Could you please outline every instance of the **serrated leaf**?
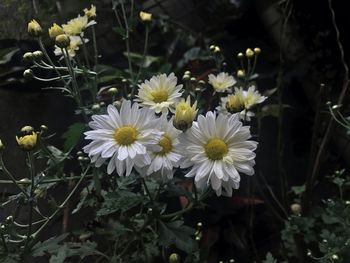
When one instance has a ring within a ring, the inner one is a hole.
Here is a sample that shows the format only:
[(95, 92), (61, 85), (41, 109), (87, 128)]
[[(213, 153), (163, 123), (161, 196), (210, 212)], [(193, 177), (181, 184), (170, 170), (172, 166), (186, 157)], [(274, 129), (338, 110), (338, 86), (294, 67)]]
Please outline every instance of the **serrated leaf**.
[(76, 123), (72, 125), (68, 127), (68, 129), (62, 136), (63, 140), (64, 138), (65, 140), (63, 147), (64, 151), (67, 152), (68, 152), (76, 146), (80, 140), (82, 134), (85, 128), (85, 124), (83, 123)]
[(167, 223), (158, 220), (159, 230), (159, 241), (162, 246), (167, 247), (173, 244), (179, 249), (184, 251), (187, 253), (191, 253), (197, 249), (197, 244), (191, 236), (195, 234), (195, 230), (187, 226), (183, 225), (183, 222), (179, 220), (180, 221), (175, 221)]

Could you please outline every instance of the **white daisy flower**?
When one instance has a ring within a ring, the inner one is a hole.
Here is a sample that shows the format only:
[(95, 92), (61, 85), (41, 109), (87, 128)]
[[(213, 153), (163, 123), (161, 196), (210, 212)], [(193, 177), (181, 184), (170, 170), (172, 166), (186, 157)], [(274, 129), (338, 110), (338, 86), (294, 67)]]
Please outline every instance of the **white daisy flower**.
[(238, 91), (236, 88), (236, 93), (240, 91), (243, 95), (244, 99), (244, 104), (246, 109), (250, 109), (252, 107), (257, 104), (259, 104), (266, 100), (267, 98), (266, 96), (262, 96), (256, 88), (255, 86), (250, 86), (247, 91), (244, 91), (241, 87)]
[(141, 102), (142, 105), (148, 107), (152, 109), (157, 113), (163, 112), (164, 113), (168, 113), (169, 108), (172, 112), (175, 108), (175, 105), (179, 100), (182, 94), (180, 91), (182, 89), (182, 85), (177, 85), (177, 79), (173, 72), (168, 76), (165, 74), (154, 76), (150, 79), (139, 85), (138, 97), (137, 101)]
[(68, 21), (67, 24), (63, 24), (62, 27), (64, 31), (67, 35), (73, 36), (78, 35), (83, 36), (83, 31), (88, 27), (97, 23), (93, 20), (89, 20), (87, 15), (82, 16), (78, 15), (79, 16), (75, 18)]
[(222, 92), (229, 91), (232, 86), (237, 82), (232, 76), (225, 72), (221, 72), (216, 76), (212, 74), (211, 73), (208, 77), (209, 79), (208, 81), (214, 88), (216, 92)]
[(93, 141), (84, 148), (85, 153), (88, 153), (91, 160), (98, 167), (102, 165), (106, 160), (110, 158), (107, 168), (107, 173), (111, 174), (115, 169), (121, 177), (126, 171), (126, 176), (130, 175), (131, 171), (133, 167), (141, 167), (150, 164), (151, 160), (148, 152), (148, 148), (158, 143), (163, 133), (153, 128), (158, 126), (159, 118), (156, 118), (152, 110), (144, 108), (140, 108), (136, 102), (132, 106), (130, 101), (122, 101), (120, 112), (113, 106), (109, 105), (107, 109), (108, 115), (92, 115), (93, 121), (88, 124), (93, 130), (85, 132), (85, 139)]
[(213, 112), (208, 112), (206, 116), (200, 115), (197, 122), (194, 122), (192, 128), (187, 131), (180, 139), (184, 155), (187, 158), (181, 166), (183, 168), (193, 166), (189, 172), (184, 176), (189, 177), (195, 177), (195, 184), (199, 189), (203, 189), (210, 184), (218, 196), (222, 194), (228, 196), (232, 196), (232, 189), (238, 189), (240, 180), (239, 171), (248, 175), (254, 175), (254, 169), (253, 169), (255, 154), (253, 151), (257, 148), (257, 142), (248, 140), (251, 136), (248, 126), (242, 126), (238, 114), (226, 115), (220, 114), (216, 117)]
[(184, 157), (180, 154), (181, 150), (180, 143), (178, 137), (182, 132), (176, 129), (173, 125), (173, 119), (167, 120), (166, 114), (163, 114), (160, 119), (158, 129), (162, 132), (164, 132), (162, 136), (158, 141), (158, 147), (154, 147), (154, 149), (150, 154), (152, 160), (150, 164), (144, 168), (141, 174), (150, 175), (158, 177), (162, 179), (173, 179), (174, 167), (179, 167), (179, 161)]

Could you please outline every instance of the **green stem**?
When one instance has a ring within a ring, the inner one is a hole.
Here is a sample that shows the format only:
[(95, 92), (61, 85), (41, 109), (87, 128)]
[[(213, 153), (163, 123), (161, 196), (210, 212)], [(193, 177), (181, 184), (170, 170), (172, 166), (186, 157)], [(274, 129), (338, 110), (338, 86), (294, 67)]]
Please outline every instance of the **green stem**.
[(141, 178), (141, 181), (144, 187), (145, 191), (149, 198), (151, 202), (152, 203), (153, 203), (153, 199), (151, 194), (147, 186), (146, 182), (144, 178)]
[(93, 41), (94, 57), (94, 67), (95, 65), (95, 68), (98, 63), (98, 51), (96, 37), (95, 29), (94, 25), (91, 26), (92, 36)]
[(181, 215), (192, 210), (194, 207), (193, 203), (190, 203), (187, 207), (179, 211), (173, 213), (162, 215), (161, 214), (160, 218), (165, 219), (170, 219)]
[[(79, 179), (81, 177), (79, 176), (72, 176), (70, 177), (66, 177), (54, 179), (51, 179), (40, 181), (36, 184), (48, 184), (58, 182), (63, 182), (71, 180)], [(31, 184), (30, 182), (20, 181), (4, 180), (0, 180), (0, 184), (12, 184), (14, 183), (20, 185), (27, 185)], [(86, 178), (92, 178), (92, 174), (91, 176), (86, 176)]]
[(91, 69), (91, 68), (88, 56), (86, 45), (83, 37), (81, 36), (80, 35), (81, 42), (82, 40), (83, 52), (85, 61), (88, 68)]

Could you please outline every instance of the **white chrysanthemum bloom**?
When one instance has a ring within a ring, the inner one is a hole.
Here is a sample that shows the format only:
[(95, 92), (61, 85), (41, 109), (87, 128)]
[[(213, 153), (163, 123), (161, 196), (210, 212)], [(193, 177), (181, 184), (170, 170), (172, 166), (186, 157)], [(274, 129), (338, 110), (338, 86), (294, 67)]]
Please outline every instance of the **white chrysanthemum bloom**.
[(138, 97), (137, 101), (141, 102), (142, 105), (148, 107), (152, 109), (157, 113), (163, 112), (164, 113), (168, 113), (168, 109), (169, 110), (173, 111), (182, 94), (180, 91), (182, 89), (182, 85), (177, 85), (177, 79), (173, 72), (168, 76), (165, 74), (154, 76), (150, 79), (139, 85), (138, 95), (135, 97)]
[(207, 77), (209, 78), (208, 82), (212, 85), (216, 92), (222, 92), (229, 91), (232, 86), (236, 83), (236, 81), (233, 76), (232, 76), (225, 72), (221, 72), (216, 76), (212, 74), (211, 74)]
[(253, 167), (255, 163), (254, 159), (256, 154), (253, 152), (257, 146), (257, 142), (248, 140), (251, 136), (248, 126), (242, 126), (238, 114), (227, 115), (221, 114), (217, 116), (212, 112), (208, 112), (206, 116), (200, 115), (197, 122), (194, 122), (191, 129), (190, 129), (180, 137), (180, 141), (183, 148), (183, 152), (186, 158), (181, 167), (185, 168), (194, 165), (185, 177), (195, 177), (195, 184), (199, 189), (203, 189), (210, 184), (218, 196), (222, 194), (228, 196), (232, 196), (232, 189), (238, 189), (240, 180), (239, 171), (248, 175), (253, 175), (254, 171)]
[(121, 177), (126, 171), (126, 176), (130, 175), (133, 167), (143, 167), (150, 164), (151, 160), (147, 149), (153, 145), (157, 145), (163, 133), (155, 129), (158, 125), (159, 118), (157, 118), (152, 111), (146, 108), (140, 108), (136, 102), (131, 106), (131, 102), (127, 100), (122, 102), (120, 112), (113, 106), (109, 105), (107, 109), (108, 115), (92, 115), (93, 121), (88, 124), (93, 130), (85, 132), (85, 139), (93, 141), (84, 148), (84, 152), (89, 154), (90, 159), (98, 167), (102, 165), (106, 160), (110, 158), (107, 168), (107, 173), (111, 174), (115, 169)]
[(161, 117), (157, 128), (163, 133), (162, 137), (158, 141), (157, 147), (152, 147), (153, 149), (150, 154), (152, 160), (150, 164), (142, 169), (144, 175), (151, 175), (163, 179), (172, 179), (174, 172), (174, 167), (179, 167), (179, 162), (183, 157), (180, 153), (181, 149), (178, 137), (182, 132), (176, 129), (173, 125), (173, 119), (167, 120), (166, 114), (163, 114)]
[(82, 16), (78, 15), (79, 16), (67, 22), (67, 24), (63, 24), (62, 27), (64, 31), (67, 35), (74, 36), (79, 35), (83, 36), (83, 31), (88, 27), (94, 24), (96, 24), (95, 20), (90, 20), (89, 22), (89, 19), (87, 15)]
[[(69, 46), (67, 48), (68, 53), (69, 57), (74, 57), (76, 56), (76, 52), (80, 49), (80, 47), (83, 43), (80, 37), (78, 36), (69, 36), (70, 40)], [(62, 56), (62, 49), (55, 45), (55, 47), (54, 54), (57, 56)], [(89, 40), (85, 38), (84, 39), (84, 40), (86, 44)]]

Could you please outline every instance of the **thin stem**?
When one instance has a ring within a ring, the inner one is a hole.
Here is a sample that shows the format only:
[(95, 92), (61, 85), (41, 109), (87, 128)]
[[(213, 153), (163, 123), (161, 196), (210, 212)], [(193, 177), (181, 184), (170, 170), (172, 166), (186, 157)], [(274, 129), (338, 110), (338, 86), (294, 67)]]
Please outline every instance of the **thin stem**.
[[(80, 178), (80, 176), (73, 176), (69, 177), (66, 177), (54, 179), (50, 179), (37, 182), (38, 185), (43, 184), (49, 184), (59, 182), (63, 182), (71, 180), (75, 180)], [(27, 185), (31, 184), (30, 182), (22, 181), (3, 180), (0, 180), (0, 184), (15, 184), (13, 183), (20, 185)], [(90, 175), (92, 176), (86, 176), (86, 178), (91, 178), (94, 176)]]
[(26, 198), (29, 198), (28, 192), (24, 191), (24, 189), (20, 187), (16, 180), (13, 176), (7, 169), (5, 166), (4, 162), (3, 161), (2, 155), (0, 152), (0, 170), (2, 170), (8, 178), (10, 178), (11, 183), (13, 183), (20, 191), (21, 192), (25, 195)]
[(152, 204), (153, 202), (153, 198), (147, 186), (146, 182), (144, 178), (141, 178), (141, 181), (144, 187), (145, 191), (149, 198), (151, 202)]
[(91, 69), (91, 68), (88, 56), (86, 45), (83, 37), (81, 36), (80, 35), (81, 42), (82, 40), (83, 51), (85, 62), (88, 68)]
[(95, 26), (93, 25), (92, 24), (91, 29), (93, 42), (94, 56), (94, 64), (95, 68), (98, 63), (98, 51), (96, 37)]

